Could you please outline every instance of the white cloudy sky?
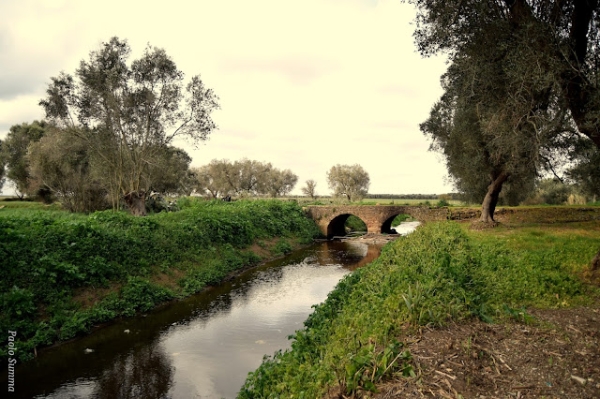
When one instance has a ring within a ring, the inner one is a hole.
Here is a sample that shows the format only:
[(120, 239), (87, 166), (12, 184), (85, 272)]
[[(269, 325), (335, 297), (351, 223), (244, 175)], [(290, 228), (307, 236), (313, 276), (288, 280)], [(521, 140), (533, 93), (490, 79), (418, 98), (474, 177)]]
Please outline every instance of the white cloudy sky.
[(397, 0), (174, 0), (169, 1), (129, 0), (82, 1), (78, 0), (0, 0), (0, 140), (12, 125), (44, 118), (38, 103), (52, 77), (62, 71), (73, 73), (82, 59), (114, 35), (127, 39), (133, 50), (133, 59), (149, 44), (165, 49), (188, 78), (199, 73), (204, 83), (220, 97), (221, 108), (212, 115), (219, 128), (205, 144), (196, 149), (185, 143), (181, 143), (192, 157), (194, 166), (200, 166), (215, 158), (236, 160), (244, 157), (270, 163), (281, 169), (289, 168), (299, 176), (296, 193), (308, 178), (316, 180), (318, 194), (327, 194), (326, 171), (336, 164), (361, 164), (371, 176), (371, 193), (445, 193), (453, 189), (445, 181), (446, 171), (439, 155), (428, 151), (429, 144), (417, 126), (426, 119), (431, 107), (441, 94), (439, 78), (446, 68), (443, 58), (422, 59), (417, 53), (412, 37), (414, 8)]

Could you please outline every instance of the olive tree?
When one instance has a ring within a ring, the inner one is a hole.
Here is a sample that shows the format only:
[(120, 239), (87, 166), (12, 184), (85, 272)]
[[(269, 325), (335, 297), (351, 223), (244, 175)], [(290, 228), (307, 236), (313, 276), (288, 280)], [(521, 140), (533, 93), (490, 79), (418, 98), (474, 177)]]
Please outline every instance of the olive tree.
[(192, 168), (192, 173), (194, 177), (194, 191), (202, 195), (207, 195), (214, 199), (221, 198), (233, 194), (233, 188), (229, 182), (228, 175), (233, 173), (229, 170), (232, 168), (232, 164), (227, 160), (220, 160), (214, 159), (209, 164)]
[(27, 156), (28, 146), (32, 143), (39, 141), (44, 135), (47, 125), (44, 121), (34, 121), (32, 124), (24, 123), (11, 126), (0, 150), (0, 156), (1, 162), (7, 167), (6, 177), (14, 182), (17, 195), (22, 198), (26, 195), (34, 195), (35, 193), (30, 190), (29, 183), (30, 176), (29, 169), (29, 164)]
[(311, 196), (311, 199), (315, 200), (317, 196), (316, 191), (316, 184), (317, 184), (314, 180), (310, 179), (305, 182), (305, 186), (301, 188), (302, 193), (307, 196)]
[[(2, 190), (5, 180), (5, 163), (4, 159), (0, 156), (0, 191)], [(3, 146), (3, 142), (4, 141), (0, 140), (0, 154), (1, 154)]]
[[(488, 58), (487, 67), (505, 60), (503, 72), (509, 78), (505, 98), (535, 105), (528, 111), (536, 113), (538, 106), (555, 114), (567, 114), (577, 128), (570, 133), (582, 135), (600, 149), (600, 9), (598, 0), (506, 0), (476, 1), (450, 0), (408, 0), (418, 8), (416, 39), (420, 51), (424, 56), (446, 51), (451, 63), (470, 51), (485, 50), (487, 45), (495, 53), (495, 57)], [(519, 86), (519, 80), (539, 80), (533, 91), (528, 85)], [(532, 123), (528, 129), (514, 129), (514, 133), (537, 131), (539, 127)], [(592, 265), (599, 266), (600, 255), (599, 251)], [(501, 107), (498, 111), (500, 116), (510, 107)]]
[(48, 189), (61, 203), (65, 209), (74, 212), (87, 212), (109, 208), (108, 193), (99, 180), (94, 177), (92, 161), (87, 143), (77, 135), (68, 135), (58, 129), (49, 129), (42, 138), (29, 146), (28, 155), (29, 171), (28, 184), (31, 190)]
[(105, 170), (104, 179), (113, 199), (113, 206), (118, 208), (118, 201), (124, 200), (134, 215), (146, 214), (144, 203), (155, 181), (156, 164), (164, 155), (175, 138), (186, 137), (195, 143), (205, 140), (216, 127), (211, 117), (212, 111), (218, 108), (217, 98), (211, 89), (207, 89), (198, 75), (184, 83), (184, 75), (163, 49), (148, 46), (141, 57), (128, 63), (131, 50), (126, 41), (113, 36), (110, 41), (102, 44), (99, 49), (91, 52), (88, 60), (82, 60), (74, 76), (64, 73), (52, 78), (44, 99), (40, 101), (47, 118), (63, 129), (64, 134), (72, 134), (84, 141), (92, 156), (104, 165)]
[(281, 170), (271, 167), (264, 176), (262, 186), (263, 193), (268, 195), (273, 198), (286, 195), (292, 191), (298, 180), (298, 176), (296, 175), (289, 169)]
[(356, 201), (362, 199), (368, 192), (370, 181), (368, 173), (359, 164), (349, 165), (343, 165), (337, 164), (330, 169), (327, 173), (327, 179), (329, 188), (332, 190), (335, 197), (344, 197), (349, 201)]
[(244, 196), (265, 195), (276, 197), (288, 194), (296, 184), (298, 177), (290, 169), (282, 170), (275, 168), (270, 164), (248, 159), (244, 159), (233, 162), (225, 160), (213, 160), (208, 164), (201, 167), (191, 169), (194, 176), (196, 192), (214, 198), (224, 197), (230, 195)]

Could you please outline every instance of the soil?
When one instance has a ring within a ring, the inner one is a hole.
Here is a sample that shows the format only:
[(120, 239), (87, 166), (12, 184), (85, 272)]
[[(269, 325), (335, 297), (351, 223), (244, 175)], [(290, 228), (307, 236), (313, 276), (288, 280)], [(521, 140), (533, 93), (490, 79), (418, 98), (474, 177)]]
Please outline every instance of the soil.
[(519, 321), (513, 320), (500, 324), (489, 324), (478, 321), (451, 325), (444, 328), (434, 329), (426, 328), (405, 340), (413, 357), (413, 367), (417, 377), (408, 378), (397, 376), (392, 380), (378, 386), (378, 393), (372, 397), (380, 399), (397, 398), (478, 398), (482, 399), (503, 398), (543, 398), (600, 399), (600, 306), (588, 307), (553, 310), (529, 310), (527, 314), (533, 317)]

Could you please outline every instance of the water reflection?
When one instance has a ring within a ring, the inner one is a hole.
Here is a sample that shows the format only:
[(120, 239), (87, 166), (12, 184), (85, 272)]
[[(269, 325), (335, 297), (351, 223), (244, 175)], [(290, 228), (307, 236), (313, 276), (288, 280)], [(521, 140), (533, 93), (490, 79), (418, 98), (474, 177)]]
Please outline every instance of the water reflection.
[(164, 398), (172, 385), (174, 371), (170, 361), (166, 356), (162, 348), (157, 348), (154, 344), (137, 348), (134, 352), (124, 356), (118, 356), (112, 366), (104, 370), (95, 385), (93, 393), (89, 396), (99, 399), (130, 398)]
[[(124, 320), (73, 342), (45, 351), (36, 360), (16, 367), (16, 397), (32, 398), (234, 398), (248, 372), (256, 369), (264, 356), (289, 347), (288, 335), (303, 327), (303, 322), (312, 310), (312, 305), (322, 302), (342, 277), (350, 271), (374, 260), (379, 254), (381, 248), (356, 242), (323, 242), (292, 254), (288, 257), (247, 272), (234, 280), (182, 301), (171, 304), (148, 315)], [(93, 349), (92, 353), (85, 353), (87, 348)]]

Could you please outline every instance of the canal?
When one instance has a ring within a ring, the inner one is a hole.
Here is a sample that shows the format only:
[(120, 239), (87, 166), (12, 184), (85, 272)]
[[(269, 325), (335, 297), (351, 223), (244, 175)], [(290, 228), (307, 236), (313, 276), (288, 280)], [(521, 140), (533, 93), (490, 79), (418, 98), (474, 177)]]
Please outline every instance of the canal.
[[(234, 398), (249, 372), (257, 368), (265, 355), (272, 355), (276, 350), (290, 348), (288, 336), (303, 327), (303, 322), (311, 312), (314, 304), (321, 303), (344, 275), (376, 259), (381, 247), (354, 242), (327, 241), (318, 243), (282, 258), (245, 272), (235, 279), (181, 301), (175, 302), (147, 314), (119, 321), (80, 339), (44, 351), (34, 361), (17, 365), (15, 372), (15, 397), (30, 398), (148, 398)], [(419, 222), (409, 222), (395, 228), (402, 234), (412, 231)]]

